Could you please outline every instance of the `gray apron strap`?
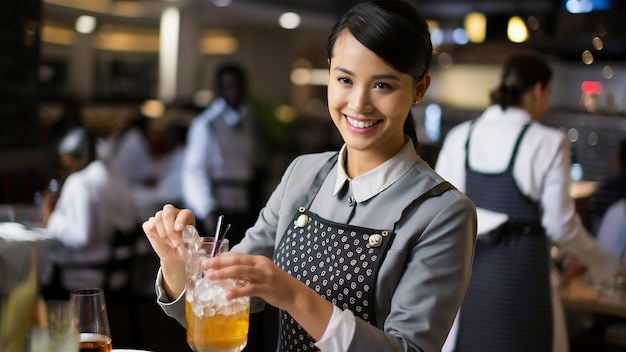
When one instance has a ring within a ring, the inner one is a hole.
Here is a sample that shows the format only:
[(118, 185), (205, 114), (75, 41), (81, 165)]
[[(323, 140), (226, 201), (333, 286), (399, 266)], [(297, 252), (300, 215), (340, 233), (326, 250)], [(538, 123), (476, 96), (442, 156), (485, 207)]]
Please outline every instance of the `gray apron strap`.
[(456, 189), (453, 185), (446, 181), (438, 184), (412, 201), (408, 206), (404, 208), (401, 214), (399, 219), (394, 223), (394, 231), (397, 226), (397, 224), (405, 218), (408, 211), (419, 205), (421, 203), (426, 199), (434, 196), (438, 196), (451, 189)]
[(308, 209), (320, 189), (322, 184), (329, 173), (336, 163), (338, 156), (338, 152), (331, 156), (318, 172), (309, 189), (307, 193), (304, 201), (303, 206)]

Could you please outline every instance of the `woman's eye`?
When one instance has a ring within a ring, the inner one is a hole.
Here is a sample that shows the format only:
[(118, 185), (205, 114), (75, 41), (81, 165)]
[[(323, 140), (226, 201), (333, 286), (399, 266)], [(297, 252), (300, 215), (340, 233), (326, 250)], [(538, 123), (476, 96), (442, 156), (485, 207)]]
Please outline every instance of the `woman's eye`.
[(350, 84), (351, 82), (349, 78), (343, 77), (339, 77), (338, 80), (341, 83), (346, 84)]
[(375, 88), (384, 89), (390, 89), (391, 87), (392, 86), (388, 84), (383, 82), (380, 82), (374, 85)]

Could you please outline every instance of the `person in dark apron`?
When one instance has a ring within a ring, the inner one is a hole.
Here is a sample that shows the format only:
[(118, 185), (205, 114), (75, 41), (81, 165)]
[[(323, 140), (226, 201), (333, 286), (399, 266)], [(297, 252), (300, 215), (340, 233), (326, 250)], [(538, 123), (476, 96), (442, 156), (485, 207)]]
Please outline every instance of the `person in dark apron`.
[(552, 89), (552, 71), (545, 59), (535, 52), (522, 51), (511, 55), (504, 63), (500, 83), (491, 96), (492, 104), (477, 118), (460, 124), (451, 129), (446, 136), (436, 164), (435, 170), (474, 201), (478, 209), (479, 231), (470, 283), (461, 310), (442, 351), (558, 351), (569, 351), (562, 306), (555, 288), (559, 280), (551, 280), (551, 273), (556, 271), (550, 260), (549, 247), (555, 243), (562, 252), (576, 259), (585, 266), (591, 280), (601, 282), (617, 273), (618, 265), (598, 244), (584, 227), (569, 193), (570, 146), (563, 132), (538, 123), (547, 111)]
[[(345, 143), (341, 150), (303, 155), (292, 161), (252, 227), (248, 229), (242, 241), (231, 250), (205, 262), (210, 278), (246, 278), (248, 285), (228, 291), (231, 297), (253, 296), (253, 312), (266, 304), (279, 308), (279, 336), (276, 349), (282, 351), (436, 351), (441, 349), (461, 302), (468, 283), (476, 237), (476, 208), (469, 199), (438, 175), (418, 156), (416, 132), (410, 109), (423, 98), (430, 83), (428, 69), (432, 56), (432, 46), (426, 23), (412, 5), (402, 0), (372, 0), (358, 3), (344, 15), (331, 32), (327, 46), (330, 71), (328, 90), (329, 112)], [(157, 280), (158, 301), (167, 313), (184, 325), (184, 274), (179, 246), (184, 225), (193, 224), (194, 213), (167, 205), (142, 225), (162, 265)]]
[[(512, 172), (520, 143), (529, 125), (527, 124), (519, 135), (506, 170), (500, 173), (482, 173), (471, 169), (466, 152), (466, 193), (478, 207), (507, 214), (509, 219), (496, 238), (477, 242), (471, 280), (462, 307), (456, 351), (552, 351), (552, 313), (549, 271), (549, 243), (541, 224), (538, 204), (527, 197), (518, 189)], [(467, 138), (466, 150), (470, 140), (471, 134)]]

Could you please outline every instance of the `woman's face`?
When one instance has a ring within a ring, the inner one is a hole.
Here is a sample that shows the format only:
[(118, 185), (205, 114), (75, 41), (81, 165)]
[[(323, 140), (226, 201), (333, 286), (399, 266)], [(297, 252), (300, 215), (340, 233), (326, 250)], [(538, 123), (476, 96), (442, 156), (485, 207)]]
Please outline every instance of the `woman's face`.
[(354, 38), (348, 30), (344, 30), (337, 39), (333, 49), (333, 56), (330, 62), (330, 72), (328, 86), (328, 105), (330, 114), (349, 150), (376, 153), (386, 159), (395, 154), (404, 144), (403, 124), (414, 101), (420, 101), (427, 88), (430, 77), (426, 77), (417, 85), (411, 76), (396, 70)]

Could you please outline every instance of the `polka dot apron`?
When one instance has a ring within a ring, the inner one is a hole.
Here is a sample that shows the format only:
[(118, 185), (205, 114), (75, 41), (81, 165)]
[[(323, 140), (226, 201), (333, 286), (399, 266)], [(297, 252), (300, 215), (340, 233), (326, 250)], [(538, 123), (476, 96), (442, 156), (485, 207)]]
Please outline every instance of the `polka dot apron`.
[[(291, 275), (307, 285), (336, 306), (344, 310), (349, 309), (356, 316), (376, 326), (375, 307), (375, 294), (378, 272), (393, 238), (393, 230), (373, 229), (352, 226), (323, 219), (308, 209), (325, 178), (336, 162), (336, 156), (329, 160), (316, 176), (303, 204), (297, 211), (293, 219), (293, 225), (287, 230), (275, 252), (274, 259), (276, 264)], [(280, 310), (279, 351), (318, 351), (314, 344), (315, 340), (285, 311)], [(453, 188), (448, 185), (446, 189)]]

